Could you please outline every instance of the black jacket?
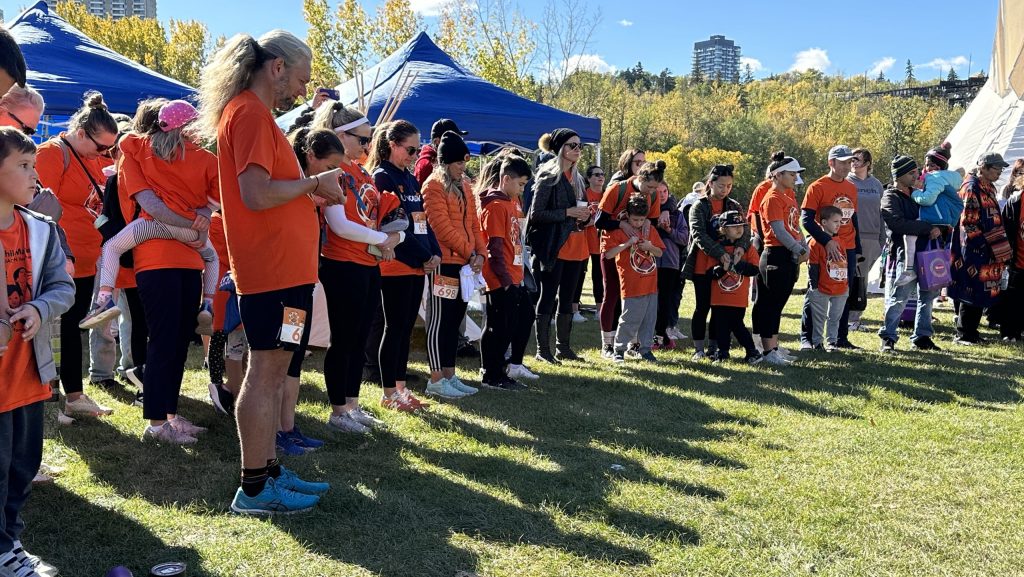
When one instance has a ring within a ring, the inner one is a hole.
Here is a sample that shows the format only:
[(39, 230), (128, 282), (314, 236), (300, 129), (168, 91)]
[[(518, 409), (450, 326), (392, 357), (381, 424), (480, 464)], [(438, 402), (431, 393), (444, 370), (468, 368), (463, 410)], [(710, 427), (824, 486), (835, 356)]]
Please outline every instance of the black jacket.
[(905, 262), (906, 258), (904, 244), (904, 235), (917, 235), (916, 251), (926, 250), (929, 236), (934, 225), (918, 220), (920, 206), (908, 195), (894, 188), (890, 188), (883, 192), (881, 200), (881, 208), (882, 218), (886, 226), (891, 232), (887, 245), (890, 263)]
[[(1008, 239), (1010, 245), (1014, 255), (1018, 252), (1020, 243), (1024, 241), (1021, 237), (1022, 232), (1021, 219), (1022, 191), (1016, 191), (1010, 197), (1006, 203), (1002, 211), (1002, 220)], [(1009, 265), (1011, 270), (1017, 270), (1015, 255), (1010, 261)]]
[(395, 247), (395, 259), (412, 268), (422, 268), (424, 263), (432, 257), (441, 255), (441, 250), (432, 230), (427, 226), (427, 234), (415, 235), (414, 213), (424, 213), (419, 183), (409, 171), (400, 168), (385, 159), (373, 172), (374, 184), (378, 191), (390, 191), (398, 197), (404, 210), (408, 216), (409, 225), (406, 231), (406, 240)]
[(559, 252), (576, 225), (576, 220), (566, 214), (566, 209), (576, 207), (577, 197), (572, 185), (564, 176), (557, 162), (549, 162), (542, 167), (535, 182), (533, 199), (528, 212), (526, 238), (534, 262), (539, 263), (541, 270), (548, 270), (554, 266)]

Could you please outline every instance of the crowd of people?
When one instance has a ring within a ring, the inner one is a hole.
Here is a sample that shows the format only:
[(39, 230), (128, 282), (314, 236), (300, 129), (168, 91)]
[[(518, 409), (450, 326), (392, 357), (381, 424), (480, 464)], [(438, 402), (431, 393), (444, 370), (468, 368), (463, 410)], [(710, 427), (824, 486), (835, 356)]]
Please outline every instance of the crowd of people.
[[(663, 161), (648, 161), (642, 149), (626, 150), (610, 179), (601, 166), (580, 166), (584, 143), (572, 128), (558, 128), (540, 137), (541, 159), (505, 147), (467, 174), (470, 151), (455, 120), (439, 119), (422, 148), (419, 128), (402, 119), (374, 126), (362, 110), (319, 95), (286, 133), (277, 126), (273, 111), (290, 109), (308, 90), (311, 50), (291, 33), (277, 29), (257, 39), (243, 34), (226, 41), (204, 69), (197, 106), (185, 101), (147, 100), (131, 118), (110, 113), (101, 94), (90, 92), (61, 135), (36, 146), (31, 140), (46, 103), (25, 81), (25, 63), (10, 36), (0, 34), (0, 237), (8, 302), (0, 311), (0, 487), (5, 500), (0, 535), (0, 575), (53, 575), (56, 570), (23, 549), (21, 510), (42, 460), (43, 403), (58, 386), (65, 392), (62, 418), (101, 417), (113, 411), (89, 397), (84, 386), (83, 330), (88, 330), (89, 386), (111, 387), (116, 373), (137, 387), (146, 440), (184, 445), (196, 443), (207, 430), (178, 413), (180, 392), (190, 344), (198, 333), (207, 337), (211, 403), (236, 419), (241, 450), (240, 483), (229, 508), (240, 514), (294, 513), (312, 509), (329, 489), (329, 483), (302, 479), (278, 460), (325, 446), (296, 427), (295, 412), (312, 321), (315, 286), (323, 286), (331, 337), (322, 368), (331, 407), (328, 428), (358, 435), (384, 425), (374, 411), (417, 412), (430, 406), (410, 388), (410, 342), (418, 312), (424, 306), (429, 375), (422, 390), (430, 397), (457, 399), (486, 390), (521, 391), (548, 365), (581, 361), (573, 336), (588, 275), (601, 331), (600, 354), (611, 364), (658, 361), (654, 351), (684, 346), (679, 304), (687, 282), (695, 300), (689, 327), (694, 362), (730, 363), (733, 340), (743, 349), (742, 362), (785, 367), (799, 358), (779, 345), (781, 316), (806, 265), (800, 349), (855, 349), (848, 332), (862, 327), (866, 270), (884, 253), (884, 317), (878, 332), (881, 352), (895, 352), (900, 320), (915, 299), (912, 344), (918, 350), (934, 350), (931, 304), (946, 295), (956, 304), (956, 343), (980, 346), (979, 326), (987, 309), (1007, 341), (1020, 340), (1024, 317), (1020, 307), (1008, 306), (1021, 290), (1024, 250), (1020, 221), (1022, 166), (1016, 166), (1009, 196), (1002, 204), (993, 186), (1008, 165), (998, 153), (985, 154), (967, 175), (949, 170), (949, 144), (927, 151), (921, 166), (909, 155), (892, 159), (887, 187), (874, 177), (872, 153), (838, 144), (827, 152), (829, 172), (810, 183), (798, 199), (804, 167), (782, 151), (773, 155), (748, 207), (733, 198), (734, 166), (718, 164), (681, 199), (669, 191)], [(478, 381), (458, 372), (456, 359), (469, 301), (479, 297), (485, 306)], [(368, 356), (379, 367), (380, 407), (374, 410), (359, 405)], [(948, 252), (945, 289), (934, 283), (935, 251)], [(536, 336), (536, 352), (527, 368), (529, 337)], [(62, 352), (58, 371), (53, 344)]]

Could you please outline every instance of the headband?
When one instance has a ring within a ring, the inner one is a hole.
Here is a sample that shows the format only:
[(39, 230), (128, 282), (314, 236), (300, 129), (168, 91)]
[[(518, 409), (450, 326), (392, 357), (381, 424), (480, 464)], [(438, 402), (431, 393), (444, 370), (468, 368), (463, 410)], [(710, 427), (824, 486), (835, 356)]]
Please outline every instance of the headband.
[(800, 165), (795, 159), (790, 159), (790, 161), (783, 165), (771, 171), (772, 176), (784, 171), (800, 173), (804, 170)]
[(335, 133), (339, 133), (344, 132), (365, 124), (369, 124), (369, 120), (365, 116), (346, 124), (340, 126), (333, 129)]

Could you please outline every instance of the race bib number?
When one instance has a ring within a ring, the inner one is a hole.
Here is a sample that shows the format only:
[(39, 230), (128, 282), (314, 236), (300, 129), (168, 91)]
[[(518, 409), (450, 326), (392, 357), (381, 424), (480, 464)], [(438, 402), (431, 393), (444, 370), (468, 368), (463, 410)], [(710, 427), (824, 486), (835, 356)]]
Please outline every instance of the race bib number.
[(306, 321), (306, 311), (290, 307), (284, 307), (283, 319), (280, 336), (280, 342), (287, 344), (300, 344), (304, 330)]
[(424, 212), (413, 212), (412, 215), (414, 230), (413, 229), (414, 234), (421, 235), (427, 234), (427, 220)]
[(522, 250), (520, 246), (516, 246), (514, 254), (513, 263), (516, 266), (523, 266), (523, 259)]
[(839, 281), (848, 281), (848, 260), (844, 258), (838, 260), (829, 258), (827, 261), (827, 273), (832, 280)]
[(457, 279), (440, 275), (435, 275), (432, 290), (432, 294), (437, 297), (449, 300), (454, 300), (459, 297), (460, 285), (460, 281)]

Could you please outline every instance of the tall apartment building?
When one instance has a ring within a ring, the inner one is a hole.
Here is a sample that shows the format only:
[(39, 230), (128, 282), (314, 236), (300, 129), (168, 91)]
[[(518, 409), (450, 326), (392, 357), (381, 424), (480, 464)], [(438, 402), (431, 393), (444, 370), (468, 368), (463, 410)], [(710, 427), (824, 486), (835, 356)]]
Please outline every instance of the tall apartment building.
[(704, 79), (735, 83), (740, 81), (740, 71), (739, 66), (742, 47), (735, 45), (734, 41), (728, 39), (721, 35), (712, 35), (709, 40), (694, 43), (693, 60), (693, 70), (699, 69)]
[[(97, 16), (109, 16), (115, 19), (133, 16), (144, 18), (157, 18), (156, 0), (76, 0), (87, 8), (90, 14)], [(52, 10), (60, 0), (47, 0), (48, 5)]]

